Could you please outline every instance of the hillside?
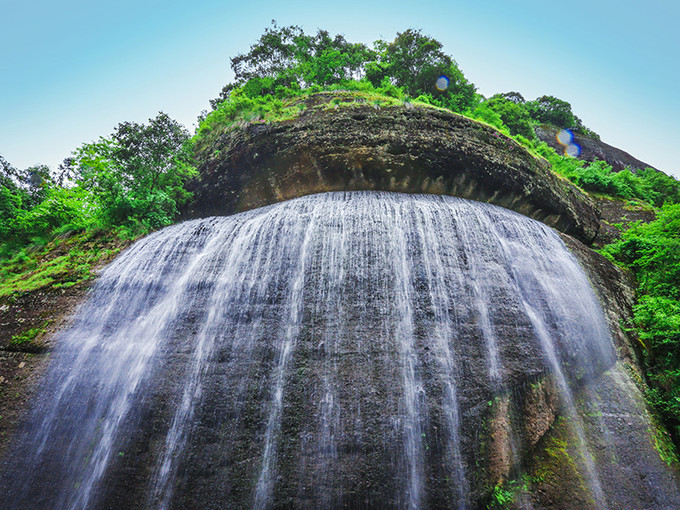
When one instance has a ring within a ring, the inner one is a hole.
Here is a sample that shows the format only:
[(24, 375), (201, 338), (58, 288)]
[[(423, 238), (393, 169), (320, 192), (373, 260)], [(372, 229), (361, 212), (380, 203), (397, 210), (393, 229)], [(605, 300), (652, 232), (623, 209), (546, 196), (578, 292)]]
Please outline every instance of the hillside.
[[(0, 216), (0, 453), (10, 447), (20, 419), (32, 403), (37, 383), (64, 328), (88, 296), (99, 271), (135, 241), (183, 220), (232, 215), (247, 211), (265, 216), (296, 199), (327, 192), (382, 191), (388, 201), (400, 202), (388, 192), (454, 197), (500, 206), (549, 226), (532, 226), (545, 237), (555, 229), (594, 285), (629, 390), (620, 396), (636, 423), (631, 441), (616, 439), (629, 464), (655, 473), (653, 479), (671, 488), (658, 497), (672, 502), (680, 442), (680, 244), (680, 182), (598, 139), (561, 99), (546, 95), (529, 102), (516, 91), (483, 98), (437, 41), (410, 29), (371, 48), (322, 32), (310, 36), (297, 27), (271, 27), (246, 55), (233, 58), (234, 82), (227, 84), (193, 135), (162, 112), (146, 124), (121, 122), (110, 136), (79, 147), (57, 173), (41, 166), (20, 171), (2, 159)], [(571, 495), (585, 505), (589, 490), (573, 467), (576, 453), (557, 397), (565, 389), (541, 367), (509, 353), (510, 387), (475, 389), (471, 414), (484, 423), (488, 441), (464, 443), (464, 454), (472, 458), (477, 446), (484, 454), (484, 467), (470, 479), (475, 500), (502, 507), (520, 504), (528, 496), (539, 506), (569, 507)], [(619, 504), (637, 504), (647, 496), (640, 487), (613, 469), (602, 476), (606, 483), (623, 487)], [(585, 427), (596, 436), (598, 411), (590, 408), (586, 381), (578, 382), (571, 405), (585, 414)], [(621, 390), (615, 375), (602, 369), (591, 389), (603, 398)], [(508, 454), (515, 447), (506, 432), (511, 429), (521, 435), (527, 465), (513, 465)], [(204, 229), (187, 234), (187, 246), (165, 243), (187, 257), (205, 240)], [(577, 159), (565, 154), (565, 144), (557, 142), (556, 133), (567, 130), (580, 149)], [(299, 200), (296, 211), (283, 225), (293, 225), (313, 216)], [(484, 311), (470, 311), (465, 328), (483, 327)], [(422, 283), (415, 315), (429, 325)], [(468, 287), (478, 290), (498, 274), (490, 270), (486, 280), (476, 273)], [(414, 273), (438, 282), (435, 272), (422, 262)], [(505, 331), (501, 345), (514, 345), (521, 333)], [(537, 242), (536, 256), (546, 264), (555, 264)], [(646, 463), (648, 434), (658, 457)], [(438, 251), (448, 245), (435, 221), (437, 233)], [(626, 428), (612, 423), (617, 438), (627, 436)], [(508, 261), (494, 261), (489, 254), (488, 267), (500, 267)], [(479, 361), (469, 364), (481, 374), (486, 365)], [(266, 230), (267, 243), (277, 236), (276, 230)], [(311, 405), (308, 396), (290, 405)], [(474, 258), (474, 249), (459, 256), (466, 260)], [(279, 263), (283, 268), (294, 255), (285, 255)], [(310, 349), (310, 360), (326, 351)], [(191, 337), (195, 324), (181, 330)], [(467, 351), (476, 350), (473, 333)], [(361, 203), (365, 195), (346, 195)], [(206, 219), (205, 232), (216, 227)], [(287, 494), (293, 502), (305, 496)], [(383, 334), (366, 326), (373, 337)], [(581, 372), (566, 376), (580, 381)], [(503, 247), (516, 242), (510, 235)], [(239, 320), (249, 323), (248, 311)], [(390, 214), (380, 220), (387, 226)]]

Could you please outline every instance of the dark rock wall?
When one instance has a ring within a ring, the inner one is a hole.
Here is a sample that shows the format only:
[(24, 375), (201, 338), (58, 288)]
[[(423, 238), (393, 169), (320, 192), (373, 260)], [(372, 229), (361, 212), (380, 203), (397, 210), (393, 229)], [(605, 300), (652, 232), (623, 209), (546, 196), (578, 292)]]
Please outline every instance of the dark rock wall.
[[(184, 214), (189, 217), (230, 214), (313, 193), (343, 190), (375, 190), (452, 195), (503, 206), (539, 220), (590, 244), (599, 230), (599, 212), (591, 200), (574, 186), (551, 172), (545, 161), (537, 159), (521, 146), (492, 128), (452, 113), (435, 109), (405, 106), (376, 109), (361, 103), (350, 103), (334, 109), (319, 107), (319, 96), (308, 99), (316, 104), (298, 119), (272, 124), (254, 124), (222, 131), (216, 130), (206, 137), (199, 148), (200, 177), (194, 184), (195, 199)], [(320, 99), (327, 102), (336, 95), (322, 94)]]

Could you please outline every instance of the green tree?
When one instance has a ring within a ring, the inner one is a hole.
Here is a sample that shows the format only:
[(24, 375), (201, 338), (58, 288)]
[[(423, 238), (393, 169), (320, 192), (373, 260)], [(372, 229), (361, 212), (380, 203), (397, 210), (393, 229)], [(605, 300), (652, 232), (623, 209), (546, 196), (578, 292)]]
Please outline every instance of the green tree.
[(507, 98), (504, 94), (495, 95), (486, 101), (489, 107), (499, 115), (503, 123), (513, 135), (521, 135), (530, 139), (535, 137), (529, 113), (525, 107), (523, 102), (518, 100), (522, 96), (516, 93), (508, 93), (511, 94), (517, 94), (517, 96), (511, 95), (512, 99)]
[(576, 119), (572, 111), (570, 103), (552, 96), (544, 95), (533, 101), (528, 102), (526, 105), (531, 117), (539, 122), (553, 125), (562, 128), (568, 129), (576, 127)]
[(319, 30), (316, 35), (308, 35), (298, 26), (279, 27), (272, 21), (272, 26), (265, 29), (264, 33), (247, 53), (238, 55), (230, 60), (235, 79), (234, 83), (227, 84), (216, 99), (210, 102), (213, 108), (230, 97), (231, 92), (237, 88), (242, 87), (244, 93), (250, 97), (262, 96), (267, 94), (278, 95), (278, 90), (290, 91), (312, 86), (328, 86), (363, 76), (365, 62), (375, 58), (375, 52), (360, 43), (350, 43), (341, 35), (331, 36), (326, 30)]
[(92, 194), (94, 200), (99, 204), (103, 221), (109, 225), (136, 225), (145, 230), (158, 228), (171, 223), (177, 215), (177, 206), (185, 202), (190, 196), (183, 184), (196, 173), (193, 166), (190, 137), (185, 128), (162, 112), (145, 124), (125, 122), (118, 125), (111, 136), (83, 146), (77, 150), (71, 162), (77, 183)]
[[(388, 44), (379, 41), (375, 44), (378, 51), (378, 61), (371, 64), (367, 70), (366, 76), (376, 87), (386, 76), (396, 85), (403, 88), (406, 93), (414, 97), (422, 95), (430, 97), (430, 102), (460, 112), (470, 109), (475, 101), (475, 88), (465, 77), (455, 61), (442, 51), (443, 45), (433, 38), (422, 34), (420, 30), (409, 29), (398, 34), (394, 41)], [(437, 88), (437, 81), (440, 76), (445, 76), (449, 84), (444, 88)]]
[(0, 155), (0, 244), (7, 243), (13, 236), (15, 218), (20, 215), (22, 210), (28, 199), (27, 193), (18, 186), (19, 177), (19, 173), (5, 158)]
[(49, 237), (57, 230), (66, 227), (80, 228), (85, 225), (86, 198), (82, 189), (61, 187), (55, 183), (47, 166), (37, 165), (24, 170), (16, 170), (4, 158), (0, 157), (0, 253), (5, 254), (28, 243)]
[(499, 97), (520, 105), (524, 105), (526, 103), (525, 99), (521, 93), (513, 91), (510, 92), (497, 94), (493, 97)]
[[(375, 42), (372, 49), (362, 44), (349, 42), (341, 35), (331, 36), (327, 31), (319, 30), (316, 35), (308, 35), (298, 26), (278, 27), (274, 22), (247, 53), (236, 56), (230, 61), (236, 81), (225, 86), (218, 97), (210, 102), (214, 110), (223, 102), (229, 100), (232, 92), (238, 89), (248, 97), (272, 95), (280, 98), (305, 88), (331, 86), (365, 78), (376, 88), (388, 85), (399, 87), (413, 97), (423, 96), (430, 103), (462, 112), (472, 108), (476, 100), (475, 88), (466, 79), (454, 60), (443, 52), (441, 43), (417, 30), (410, 29), (398, 35), (391, 43), (381, 40)], [(448, 88), (437, 88), (437, 79), (444, 75), (448, 80)]]
[(594, 132), (586, 127), (578, 117), (573, 112), (570, 103), (552, 96), (544, 95), (533, 101), (526, 102), (525, 105), (531, 117), (538, 122), (548, 124), (565, 129), (570, 129), (580, 134), (593, 138), (599, 139), (599, 136)]

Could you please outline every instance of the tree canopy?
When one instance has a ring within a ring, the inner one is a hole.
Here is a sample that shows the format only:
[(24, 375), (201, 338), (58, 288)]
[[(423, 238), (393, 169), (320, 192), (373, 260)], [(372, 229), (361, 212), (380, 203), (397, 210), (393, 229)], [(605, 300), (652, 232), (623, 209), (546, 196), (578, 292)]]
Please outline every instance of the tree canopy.
[[(387, 83), (402, 88), (405, 93), (413, 97), (424, 96), (432, 103), (461, 112), (472, 107), (476, 99), (475, 88), (465, 77), (454, 60), (443, 52), (441, 43), (417, 30), (410, 29), (398, 34), (392, 42), (377, 40), (371, 49), (362, 43), (350, 43), (341, 35), (331, 36), (326, 30), (320, 30), (314, 35), (308, 35), (298, 26), (278, 27), (274, 22), (246, 54), (238, 55), (230, 60), (235, 82), (226, 85), (217, 99), (210, 101), (215, 110), (221, 102), (229, 99), (231, 92), (240, 87), (249, 97), (269, 94), (280, 98), (290, 90), (298, 90), (315, 86), (325, 87), (352, 80), (367, 79), (375, 88)], [(437, 78), (445, 75), (449, 84), (445, 89), (437, 88)]]
[(139, 223), (152, 230), (171, 223), (177, 214), (177, 206), (183, 203), (190, 196), (183, 186), (184, 182), (195, 173), (192, 161), (190, 135), (186, 129), (162, 111), (145, 125), (132, 122), (120, 123), (109, 138), (102, 137), (98, 141), (86, 144), (79, 148), (69, 163), (71, 172), (79, 186), (88, 191), (101, 208), (101, 219), (111, 225)]

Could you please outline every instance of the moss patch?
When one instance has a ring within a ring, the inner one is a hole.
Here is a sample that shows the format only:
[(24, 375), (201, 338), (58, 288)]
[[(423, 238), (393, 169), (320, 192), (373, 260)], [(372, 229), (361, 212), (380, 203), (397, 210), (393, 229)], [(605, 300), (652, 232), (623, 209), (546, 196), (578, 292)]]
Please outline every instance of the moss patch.
[(45, 347), (42, 340), (47, 331), (47, 327), (54, 321), (51, 320), (46, 320), (42, 327), (36, 327), (27, 329), (19, 334), (13, 335), (6, 350), (31, 353), (41, 352)]
[(11, 303), (17, 295), (42, 290), (56, 290), (68, 288), (95, 277), (97, 268), (113, 258), (130, 241), (121, 241), (113, 232), (85, 232), (65, 238), (56, 238), (44, 246), (33, 246), (20, 251), (11, 258), (0, 262), (0, 303)]

